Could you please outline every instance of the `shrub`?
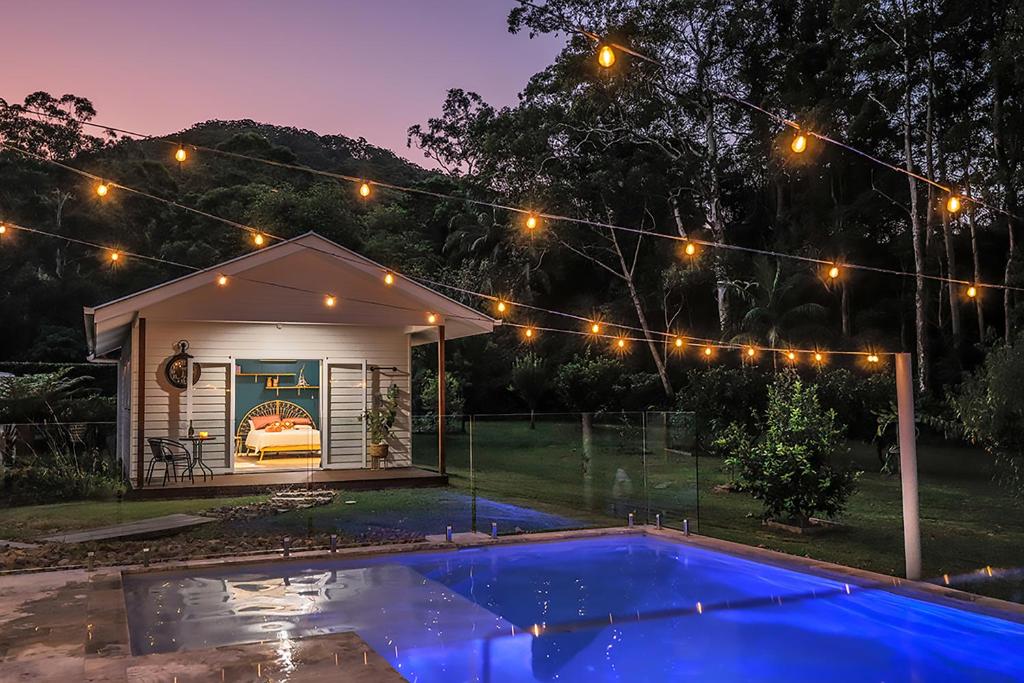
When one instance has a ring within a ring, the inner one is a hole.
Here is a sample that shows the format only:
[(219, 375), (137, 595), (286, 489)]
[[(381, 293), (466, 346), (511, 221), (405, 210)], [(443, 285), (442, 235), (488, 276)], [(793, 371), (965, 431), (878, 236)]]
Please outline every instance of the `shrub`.
[(730, 425), (735, 423), (749, 429), (755, 426), (757, 417), (764, 409), (767, 399), (767, 377), (757, 369), (741, 369), (722, 367), (714, 367), (706, 370), (694, 370), (689, 374), (686, 387), (678, 394), (676, 405), (678, 411), (694, 413), (701, 446), (714, 452), (713, 446), (715, 437)]
[(123, 491), (123, 485), (117, 477), (107, 473), (81, 472), (74, 472), (64, 468), (47, 466), (32, 466), (6, 469), (0, 482), (0, 505), (5, 506), (29, 505), (73, 501), (77, 500), (111, 498)]
[(739, 486), (763, 504), (765, 518), (805, 523), (808, 518), (816, 514), (833, 517), (841, 513), (854, 490), (858, 473), (833, 466), (830, 459), (844, 447), (843, 429), (837, 422), (835, 410), (822, 410), (815, 386), (806, 383), (793, 373), (786, 373), (779, 376), (768, 391), (768, 404), (761, 432), (753, 437), (737, 426), (725, 432), (726, 466), (735, 469)]

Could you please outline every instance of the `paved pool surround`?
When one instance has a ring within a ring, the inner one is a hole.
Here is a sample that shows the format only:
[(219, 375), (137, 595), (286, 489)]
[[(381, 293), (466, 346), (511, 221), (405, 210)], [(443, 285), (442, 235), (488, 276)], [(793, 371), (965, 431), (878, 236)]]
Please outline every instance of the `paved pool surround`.
[(287, 652), (282, 652), (276, 641), (132, 657), (121, 575), (218, 567), (236, 567), (272, 561), (301, 563), (311, 558), (355, 559), (397, 553), (449, 550), (459, 547), (481, 547), (496, 544), (532, 543), (617, 534), (648, 534), (786, 568), (869, 584), (874, 587), (1024, 624), (1024, 606), (975, 595), (932, 584), (915, 582), (771, 551), (649, 527), (636, 527), (536, 534), (488, 539), (476, 537), (454, 544), (428, 542), (343, 549), (333, 554), (321, 551), (296, 553), (287, 561), (276, 555), (169, 563), (149, 568), (134, 566), (93, 571), (79, 570), (10, 575), (0, 578), (0, 663), (5, 681), (151, 681), (155, 682), (284, 680), (295, 681), (398, 681), (405, 680), (354, 632), (295, 639)]

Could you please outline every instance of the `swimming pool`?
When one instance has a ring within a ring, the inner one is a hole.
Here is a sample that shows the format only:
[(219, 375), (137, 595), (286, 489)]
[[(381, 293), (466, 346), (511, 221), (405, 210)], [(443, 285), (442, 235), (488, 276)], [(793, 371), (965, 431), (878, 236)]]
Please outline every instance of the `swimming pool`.
[(711, 681), (944, 681), (1024, 681), (1024, 624), (741, 558), (691, 545), (637, 534), (357, 559), (265, 564), (197, 571), (126, 575), (124, 581), (133, 654), (206, 648), (237, 643), (354, 631), (410, 681), (649, 681), (694, 678)]

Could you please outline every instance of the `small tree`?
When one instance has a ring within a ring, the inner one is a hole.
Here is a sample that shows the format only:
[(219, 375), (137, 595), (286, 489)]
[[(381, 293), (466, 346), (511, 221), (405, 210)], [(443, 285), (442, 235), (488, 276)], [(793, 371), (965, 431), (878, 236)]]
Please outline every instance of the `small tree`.
[(855, 489), (858, 473), (852, 470), (836, 468), (831, 462), (832, 456), (844, 448), (843, 428), (838, 425), (835, 411), (821, 409), (815, 386), (806, 384), (793, 373), (784, 373), (769, 387), (768, 404), (761, 433), (755, 437), (732, 435), (725, 464), (736, 471), (741, 488), (764, 504), (764, 518), (791, 521), (804, 525), (811, 516), (817, 514), (833, 517), (841, 513)]
[(548, 388), (547, 370), (543, 358), (531, 352), (518, 358), (513, 362), (510, 389), (522, 398), (530, 410), (530, 428), (535, 429), (535, 411)]

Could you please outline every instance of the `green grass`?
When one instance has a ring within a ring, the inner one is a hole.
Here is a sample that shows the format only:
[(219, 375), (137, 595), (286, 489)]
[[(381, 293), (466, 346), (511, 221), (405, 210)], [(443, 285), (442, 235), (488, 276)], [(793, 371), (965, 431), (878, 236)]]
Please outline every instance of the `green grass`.
[(112, 501), (87, 501), (0, 509), (0, 539), (30, 541), (40, 536), (58, 532), (99, 527), (178, 513), (196, 513), (219, 506), (242, 504), (262, 500), (262, 496), (232, 498), (164, 500), (120, 502)]

